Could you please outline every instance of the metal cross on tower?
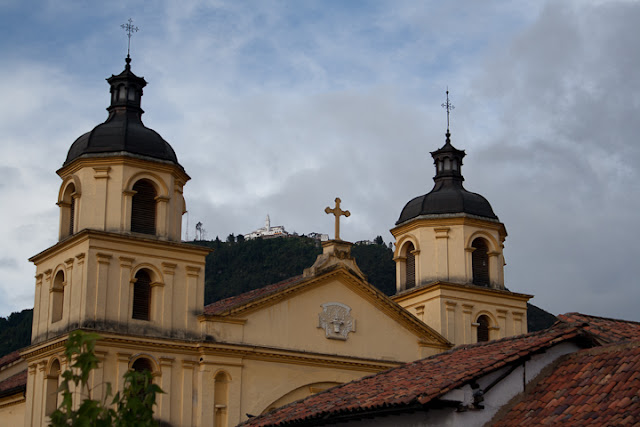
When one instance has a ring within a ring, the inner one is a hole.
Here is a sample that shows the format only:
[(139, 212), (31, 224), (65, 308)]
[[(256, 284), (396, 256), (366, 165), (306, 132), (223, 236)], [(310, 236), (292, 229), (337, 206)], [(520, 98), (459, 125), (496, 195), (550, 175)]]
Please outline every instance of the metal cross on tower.
[(135, 26), (131, 23), (133, 22), (131, 18), (129, 18), (126, 24), (121, 24), (121, 28), (122, 28), (127, 32), (128, 38), (128, 48), (127, 55), (129, 58), (130, 50), (130, 43), (131, 37), (133, 33), (139, 31), (138, 27)]
[(340, 229), (340, 216), (350, 217), (350, 212), (341, 210), (340, 205), (341, 199), (336, 197), (335, 202), (336, 203), (335, 208), (331, 209), (329, 206), (324, 209), (327, 214), (333, 214), (335, 217), (335, 240), (341, 240), (339, 235)]
[(446, 103), (441, 104), (441, 106), (447, 110), (447, 132), (449, 132), (449, 121), (450, 111), (454, 109), (454, 105), (450, 103), (449, 98), (449, 92), (447, 87), (446, 94)]

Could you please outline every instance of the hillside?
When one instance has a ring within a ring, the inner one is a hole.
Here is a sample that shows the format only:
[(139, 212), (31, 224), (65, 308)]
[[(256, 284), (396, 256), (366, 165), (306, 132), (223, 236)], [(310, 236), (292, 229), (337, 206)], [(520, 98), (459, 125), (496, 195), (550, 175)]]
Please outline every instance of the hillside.
[[(302, 274), (304, 269), (311, 266), (322, 250), (319, 241), (306, 237), (292, 238), (262, 239), (235, 242), (209, 241), (197, 241), (192, 243), (213, 248), (214, 252), (207, 257), (205, 276), (205, 300), (206, 304)], [(359, 266), (370, 282), (388, 295), (395, 293), (395, 265), (392, 259), (392, 251), (383, 244), (372, 244), (370, 245), (354, 245), (352, 252)]]

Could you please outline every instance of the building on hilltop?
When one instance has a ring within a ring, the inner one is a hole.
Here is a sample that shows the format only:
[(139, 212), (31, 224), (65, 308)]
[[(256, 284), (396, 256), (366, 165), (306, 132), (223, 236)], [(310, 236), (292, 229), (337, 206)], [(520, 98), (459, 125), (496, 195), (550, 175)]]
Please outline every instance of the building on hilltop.
[[(434, 190), (407, 203), (392, 231), (395, 238), (396, 295), (390, 298), (368, 283), (351, 254), (352, 243), (339, 239), (339, 216), (350, 214), (338, 207), (324, 211), (336, 215), (335, 239), (322, 241), (322, 254), (301, 275), (204, 306), (204, 265), (209, 249), (180, 242), (182, 217), (187, 208), (182, 189), (190, 179), (169, 143), (142, 123), (141, 99), (146, 80), (133, 74), (128, 56), (123, 73), (109, 78), (110, 102), (108, 120), (76, 139), (58, 173), (62, 181), (57, 200), (60, 211), (59, 242), (32, 257), (36, 272), (32, 343), (11, 360), (11, 369), (0, 370), (0, 417), (29, 426), (45, 426), (58, 401), (57, 387), (62, 373), (69, 365), (62, 355), (69, 332), (78, 329), (97, 331), (102, 337), (95, 350), (101, 365), (92, 375), (90, 385), (93, 399), (103, 399), (108, 381), (116, 391), (123, 388), (123, 374), (131, 369), (151, 369), (155, 381), (166, 393), (158, 396), (155, 417), (172, 426), (231, 426), (317, 392), (425, 358), (434, 357), (453, 348), (527, 333), (527, 301), (532, 295), (511, 292), (505, 287), (503, 274), (506, 231), (486, 199), (463, 188), (461, 169), (464, 152), (453, 148), (448, 129), (444, 146), (432, 154), (436, 167)], [(267, 215), (263, 237), (286, 234), (284, 227), (272, 227)]]
[(289, 233), (285, 230), (284, 226), (271, 226), (270, 219), (268, 213), (265, 220), (265, 226), (249, 233), (245, 234), (244, 238), (248, 240), (259, 238), (271, 238), (284, 237), (289, 236)]

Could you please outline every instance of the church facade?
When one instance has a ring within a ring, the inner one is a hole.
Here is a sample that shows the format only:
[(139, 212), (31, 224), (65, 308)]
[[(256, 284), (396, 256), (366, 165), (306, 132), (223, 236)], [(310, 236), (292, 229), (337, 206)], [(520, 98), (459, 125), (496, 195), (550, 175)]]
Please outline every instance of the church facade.
[(143, 125), (141, 100), (146, 81), (132, 73), (129, 56), (123, 72), (107, 79), (111, 90), (107, 120), (73, 142), (63, 166), (57, 172), (62, 181), (57, 199), (60, 211), (59, 242), (31, 258), (36, 267), (36, 276), (32, 344), (19, 354), (26, 369), (23, 398), (0, 394), (0, 414), (22, 419), (27, 426), (43, 426), (59, 403), (58, 386), (61, 374), (68, 366), (62, 354), (69, 332), (80, 328), (101, 334), (95, 351), (102, 364), (91, 376), (89, 388), (92, 399), (103, 399), (109, 382), (115, 391), (123, 388), (123, 374), (129, 370), (149, 370), (165, 393), (158, 396), (156, 419), (177, 426), (229, 426), (339, 384), (446, 351), (456, 345), (526, 333), (526, 302), (531, 296), (507, 291), (503, 277), (505, 229), (486, 199), (463, 188), (461, 169), (464, 152), (452, 147), (448, 130), (445, 146), (432, 153), (436, 167), (435, 185), (432, 192), (409, 201), (392, 231), (396, 239), (397, 294), (390, 299), (368, 283), (350, 253), (351, 243), (339, 240), (339, 208), (326, 210), (336, 215), (336, 239), (323, 242), (323, 253), (300, 276), (204, 306), (204, 259), (211, 250), (180, 242), (182, 218), (187, 209), (182, 190), (190, 179), (170, 145), (159, 134)]

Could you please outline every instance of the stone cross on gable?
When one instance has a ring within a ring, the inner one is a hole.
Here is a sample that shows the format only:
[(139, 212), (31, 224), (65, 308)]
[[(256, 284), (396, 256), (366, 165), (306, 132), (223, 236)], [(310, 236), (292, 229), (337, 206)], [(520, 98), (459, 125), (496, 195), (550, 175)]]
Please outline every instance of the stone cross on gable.
[(340, 216), (350, 217), (350, 211), (343, 211), (340, 207), (341, 199), (336, 197), (335, 202), (336, 203), (335, 208), (331, 209), (330, 207), (326, 207), (324, 211), (328, 214), (333, 214), (335, 217), (335, 240), (341, 240), (339, 235), (340, 229)]

